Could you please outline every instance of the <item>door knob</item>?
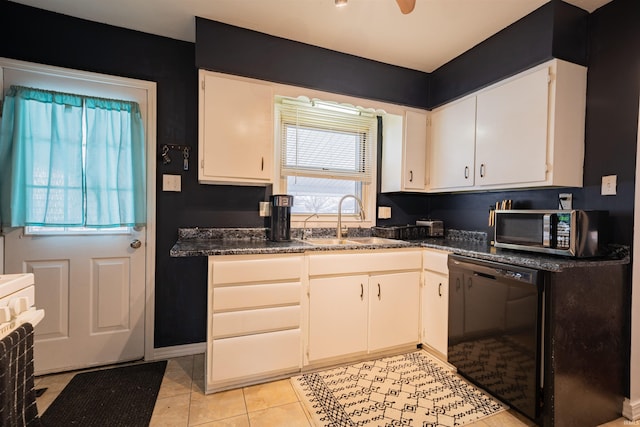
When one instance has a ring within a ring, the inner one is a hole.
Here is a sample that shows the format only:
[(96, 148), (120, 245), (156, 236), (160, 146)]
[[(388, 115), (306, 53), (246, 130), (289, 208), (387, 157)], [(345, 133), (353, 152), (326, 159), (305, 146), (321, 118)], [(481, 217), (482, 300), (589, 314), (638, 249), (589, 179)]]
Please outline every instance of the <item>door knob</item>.
[(141, 241), (137, 239), (135, 239), (130, 243), (130, 247), (134, 249), (137, 249), (141, 247), (142, 245)]

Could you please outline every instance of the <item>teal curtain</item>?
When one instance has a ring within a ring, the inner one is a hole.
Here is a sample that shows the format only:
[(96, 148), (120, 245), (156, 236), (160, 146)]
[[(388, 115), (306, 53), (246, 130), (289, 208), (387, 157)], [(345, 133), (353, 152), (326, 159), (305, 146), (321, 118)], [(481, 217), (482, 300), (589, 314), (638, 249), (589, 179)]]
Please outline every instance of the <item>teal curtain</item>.
[(143, 124), (138, 104), (131, 102), (100, 99), (28, 88), (11, 86), (5, 97), (0, 133), (0, 220), (2, 225), (14, 227), (30, 225), (47, 226), (76, 226), (105, 227), (143, 225), (146, 218), (146, 192)]
[(133, 102), (87, 98), (86, 103), (87, 130), (86, 147), (86, 227), (102, 227), (145, 224), (146, 219), (146, 200), (144, 140), (144, 130), (138, 104)]
[(5, 97), (0, 135), (0, 213), (3, 225), (8, 226), (40, 225), (73, 226), (83, 225), (82, 119), (82, 99), (76, 96), (18, 87), (11, 87)]

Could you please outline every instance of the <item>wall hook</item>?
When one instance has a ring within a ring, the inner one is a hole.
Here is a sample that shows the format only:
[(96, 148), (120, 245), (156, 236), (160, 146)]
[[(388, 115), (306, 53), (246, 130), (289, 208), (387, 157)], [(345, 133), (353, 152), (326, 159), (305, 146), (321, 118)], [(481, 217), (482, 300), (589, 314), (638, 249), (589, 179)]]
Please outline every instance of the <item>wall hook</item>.
[(183, 157), (183, 169), (188, 171), (188, 162), (189, 154), (191, 150), (191, 147), (185, 145), (167, 144), (162, 145), (161, 155), (162, 159), (164, 165), (171, 163), (171, 158), (169, 154), (171, 150), (180, 151)]
[(171, 161), (171, 159), (168, 153), (170, 149), (168, 145), (164, 145), (162, 148), (162, 156), (163, 164), (169, 164)]

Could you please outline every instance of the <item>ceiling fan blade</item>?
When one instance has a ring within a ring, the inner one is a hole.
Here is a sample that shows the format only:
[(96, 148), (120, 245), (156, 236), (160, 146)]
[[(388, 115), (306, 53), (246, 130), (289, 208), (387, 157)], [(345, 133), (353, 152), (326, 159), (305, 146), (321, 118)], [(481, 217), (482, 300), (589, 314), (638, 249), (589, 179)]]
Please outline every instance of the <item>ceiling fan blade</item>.
[(408, 14), (414, 10), (415, 6), (416, 0), (396, 0), (397, 3), (400, 9), (403, 14)]

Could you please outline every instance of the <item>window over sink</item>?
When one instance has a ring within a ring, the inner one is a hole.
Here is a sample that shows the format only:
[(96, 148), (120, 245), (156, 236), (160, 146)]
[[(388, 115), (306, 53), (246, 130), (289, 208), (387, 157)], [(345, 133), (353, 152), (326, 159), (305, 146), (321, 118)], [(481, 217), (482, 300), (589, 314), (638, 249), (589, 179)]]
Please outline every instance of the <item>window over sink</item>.
[(344, 195), (355, 195), (363, 201), (366, 221), (360, 222), (360, 205), (352, 198), (345, 199), (342, 205), (343, 223), (353, 221), (365, 227), (375, 224), (375, 160), (378, 119), (375, 111), (352, 106), (302, 97), (296, 98), (276, 97), (276, 154), (279, 159), (277, 172), (279, 177), (273, 192), (294, 195), (293, 222), (303, 221), (311, 215), (318, 214), (312, 222), (329, 222), (336, 221), (340, 201)]

